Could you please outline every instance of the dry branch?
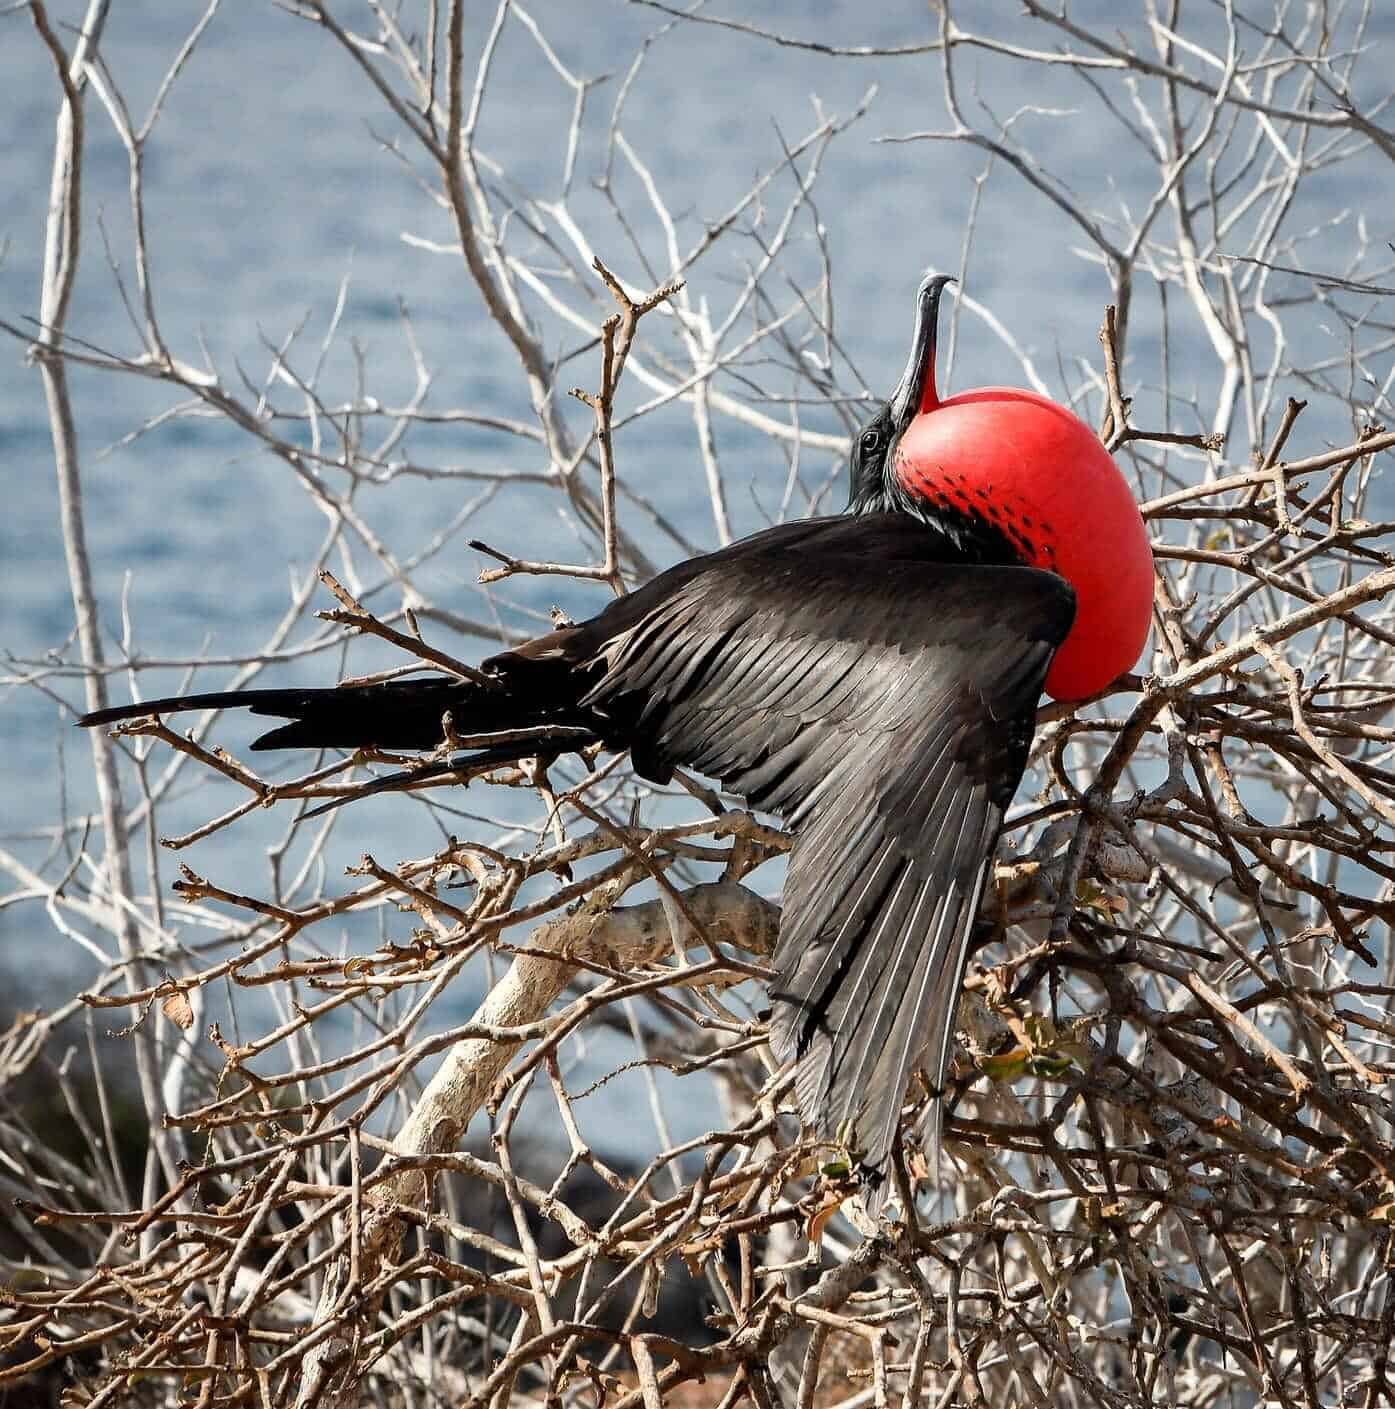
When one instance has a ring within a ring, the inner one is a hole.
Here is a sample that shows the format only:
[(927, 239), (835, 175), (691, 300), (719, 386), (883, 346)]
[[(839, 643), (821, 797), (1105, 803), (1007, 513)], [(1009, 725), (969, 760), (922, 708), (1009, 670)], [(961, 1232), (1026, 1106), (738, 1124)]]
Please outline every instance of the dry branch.
[[(214, 9), (188, 31), (143, 121), (101, 60), (102, 0), (71, 39), (31, 0), (35, 58), (53, 66), (58, 131), (39, 335), (26, 331), (50, 407), (78, 648), (6, 665), (6, 684), (103, 703), (115, 671), (235, 669), (231, 689), (308, 657), (332, 680), (350, 639), (375, 636), (402, 666), (472, 676), (469, 660), (546, 628), (545, 602), (480, 594), (478, 608), (431, 600), (425, 566), (471, 542), (496, 559), (485, 586), (530, 572), (623, 586), (731, 531), (748, 492), (770, 518), (828, 510), (867, 392), (848, 355), (865, 333), (840, 313), (826, 175), (873, 99), (770, 141), (746, 190), (717, 213), (685, 217), (626, 104), (686, 28), (768, 61), (937, 64), (948, 124), (894, 140), (946, 143), (979, 161), (959, 274), (972, 290), (999, 214), (1054, 221), (1097, 267), (1101, 344), (1064, 349), (1054, 375), (1004, 304), (963, 298), (954, 336), (986, 329), (1017, 380), (1077, 405), (1135, 478), (1157, 557), (1153, 654), (1095, 702), (1043, 706), (1030, 774), (1006, 831), (961, 1010), (941, 1184), (908, 1139), (895, 1175), (910, 1215), (871, 1234), (837, 1160), (806, 1137), (765, 1044), (762, 982), (779, 915), (757, 892), (790, 838), (693, 778), (659, 791), (597, 751), (466, 780), (448, 767), (349, 814), (385, 829), (344, 878), (325, 864), (344, 813), (316, 820), (312, 808), (381, 789), (349, 771), (402, 758), (316, 759), (290, 777), (256, 770), (215, 742), (216, 716), (183, 733), (149, 722), (93, 737), (99, 808), (55, 825), (48, 855), (0, 851), (10, 907), (81, 957), (83, 993), (0, 1032), (0, 1388), (21, 1394), (62, 1372), (81, 1403), (583, 1405), (641, 1409), (664, 1401), (774, 1404), (1375, 1405), (1392, 1402), (1395, 1036), (1395, 556), (1392, 552), (1390, 260), (1360, 220), (1301, 225), (1343, 163), (1390, 158), (1386, 117), (1356, 100), (1375, 55), (1370, 6), (1179, 3), (1098, 27), (1036, 2), (1021, 17), (947, 0), (918, 42), (868, 47), (650, 2), (660, 28), (611, 77), (577, 71), (550, 26), (509, 0), (477, 32), (460, 0), (401, 6), (292, 3), (309, 63), (333, 46), (380, 104), (390, 158), (411, 168), (451, 235), (404, 247), (479, 292), (481, 357), (503, 351), (518, 381), (515, 401), (444, 405), (406, 309), (399, 324), (411, 391), (380, 400), (365, 363), (335, 382), (345, 288), (315, 349), (296, 325), (260, 346), (261, 376), (169, 344), (146, 239), (144, 161)], [(170, 395), (127, 443), (187, 416), (215, 417), (294, 483), (327, 525), (259, 649), (191, 661), (104, 649), (84, 530), (72, 366)], [(131, 248), (110, 261), (137, 350), (106, 352), (68, 326), (81, 254), (84, 123), (111, 121), (132, 199)], [(530, 194), (479, 143), (514, 40), (564, 97), (556, 187)], [(676, 523), (626, 442), (630, 426), (682, 410), (676, 455), (701, 511)], [(204, 857), (169, 888), (160, 852), (244, 829), (266, 811), (280, 826), (263, 872), (230, 874)], [(1117, 138), (1140, 200), (1063, 165), (1065, 123), (1100, 122)], [(459, 494), (424, 545), (385, 537), (373, 496), (435, 487)], [(558, 510), (577, 541), (576, 563), (531, 561), (533, 522)], [(431, 809), (440, 831), (413, 856), (397, 841), (394, 809)], [(444, 461), (441, 427), (494, 437), (490, 460)], [(980, 80), (994, 72), (1041, 104), (999, 119)], [(773, 451), (773, 468), (719, 454), (723, 423)], [(32, 1128), (37, 1074), (75, 1139)], [(562, 379), (595, 375), (584, 426)], [(135, 1050), (133, 1095), (114, 1083), (123, 1042)], [(497, 500), (512, 516), (506, 538), (476, 523)], [(912, 1137), (926, 1093), (912, 1085), (903, 1124)], [(1044, 106), (1065, 82), (1085, 115)], [(197, 782), (201, 813), (169, 821)], [(315, 620), (320, 583), (340, 604)]]

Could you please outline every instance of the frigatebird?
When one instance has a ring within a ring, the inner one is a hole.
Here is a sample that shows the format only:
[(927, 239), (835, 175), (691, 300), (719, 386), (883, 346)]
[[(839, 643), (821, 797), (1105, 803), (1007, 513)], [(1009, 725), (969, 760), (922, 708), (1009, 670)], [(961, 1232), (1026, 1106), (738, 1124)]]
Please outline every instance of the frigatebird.
[[(966, 952), (1006, 809), (1023, 776), (1047, 671), (1076, 624), (1076, 663), (1052, 693), (1076, 698), (1094, 692), (1134, 663), (1148, 627), (1151, 563), (1136, 506), (1098, 439), (1067, 410), (1031, 393), (996, 388), (939, 401), (934, 374), (937, 316), (946, 276), (930, 275), (919, 285), (912, 352), (896, 391), (861, 428), (850, 453), (851, 501), (843, 514), (781, 524), (668, 569), (597, 614), (484, 660), (478, 680), (430, 679), (325, 688), (219, 692), (145, 701), (89, 713), (79, 723), (90, 726), (179, 710), (236, 707), (291, 720), (256, 739), (252, 748), (437, 749), (448, 710), (455, 730), (474, 734), (542, 725), (564, 731), (569, 751), (588, 742), (630, 752), (637, 773), (661, 785), (681, 766), (713, 777), (753, 807), (780, 815), (793, 833), (771, 989), (771, 1041), (778, 1056), (795, 1062), (798, 1107), (818, 1133), (850, 1153), (879, 1205), (910, 1076), (922, 1065), (933, 1093), (942, 1092)], [(448, 769), (537, 754), (536, 742), (453, 759)], [(939, 1100), (921, 1134), (938, 1152)]]

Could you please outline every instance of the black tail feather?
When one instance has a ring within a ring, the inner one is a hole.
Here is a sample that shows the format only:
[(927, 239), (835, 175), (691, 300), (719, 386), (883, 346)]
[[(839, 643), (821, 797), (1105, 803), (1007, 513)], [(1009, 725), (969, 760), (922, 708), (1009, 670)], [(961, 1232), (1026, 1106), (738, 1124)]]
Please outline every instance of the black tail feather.
[(82, 716), (77, 723), (89, 727), (182, 711), (243, 707), (256, 715), (278, 716), (293, 721), (259, 736), (250, 746), (255, 750), (332, 747), (430, 750), (443, 742), (443, 714), (451, 712), (455, 729), (462, 733), (488, 732), (559, 721), (556, 708), (525, 700), (504, 688), (496, 690), (464, 680), (431, 678), (314, 689), (273, 689), (208, 693), (163, 698), (107, 708)]
[(268, 690), (208, 692), (184, 696), (173, 696), (109, 707), (82, 715), (76, 722), (81, 727), (93, 727), (173, 712), (241, 707), (255, 708), (257, 701), (265, 701), (265, 712), (276, 713), (275, 703), (309, 692), (283, 690)]

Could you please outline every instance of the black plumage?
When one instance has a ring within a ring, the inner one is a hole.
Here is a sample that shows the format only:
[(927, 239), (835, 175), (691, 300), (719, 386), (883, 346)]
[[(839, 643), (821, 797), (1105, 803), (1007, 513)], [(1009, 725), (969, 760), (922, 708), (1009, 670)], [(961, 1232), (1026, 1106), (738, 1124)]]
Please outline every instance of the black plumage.
[(771, 1002), (771, 1040), (779, 1057), (796, 1060), (798, 1104), (810, 1123), (858, 1157), (875, 1191), (884, 1175), (909, 1077), (920, 1062), (937, 1088), (943, 1080), (966, 947), (1006, 807), (1021, 780), (1045, 672), (1074, 620), (1074, 594), (1063, 578), (1019, 564), (1010, 545), (987, 523), (907, 500), (890, 469), (895, 439), (909, 424), (927, 357), (933, 358), (933, 312), (942, 281), (921, 290), (916, 347), (899, 391), (868, 423), (854, 447), (850, 513), (773, 527), (714, 553), (679, 564), (583, 623), (568, 626), (483, 662), (484, 682), (433, 680), (319, 690), (269, 690), (180, 697), (103, 710), (80, 721), (95, 724), (178, 709), (240, 706), (293, 720), (256, 740), (255, 748), (335, 746), (428, 749), (439, 744), (446, 710), (461, 733), (551, 724), (575, 731), (568, 748), (588, 739), (630, 752), (637, 772), (660, 783), (679, 765), (713, 776), (751, 805), (783, 816), (793, 833)]

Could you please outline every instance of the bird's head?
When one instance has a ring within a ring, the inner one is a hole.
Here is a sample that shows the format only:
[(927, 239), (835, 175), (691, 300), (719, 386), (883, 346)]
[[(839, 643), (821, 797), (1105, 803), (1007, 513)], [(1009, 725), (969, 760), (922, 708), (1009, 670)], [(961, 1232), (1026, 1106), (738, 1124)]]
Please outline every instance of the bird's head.
[(1091, 428), (1065, 407), (1032, 391), (1002, 387), (979, 388), (941, 400), (934, 381), (938, 307), (949, 276), (928, 274), (917, 290), (914, 335), (905, 371), (891, 399), (867, 422), (852, 449), (852, 512), (899, 508), (932, 512), (1004, 544), (1014, 560), (1062, 575), (1077, 592), (1077, 613), (1072, 631), (1056, 654), (1046, 681), (1046, 690), (1057, 699), (1081, 699), (1098, 692), (1137, 661), (1150, 628), (1153, 581), (1151, 548), (1137, 506), (1119, 469)]
[(915, 325), (910, 355), (904, 373), (891, 399), (881, 404), (863, 425), (853, 442), (850, 458), (850, 489), (849, 512), (875, 512), (907, 507), (893, 471), (895, 446), (922, 409), (922, 401), (928, 396), (932, 405), (937, 403), (934, 378), (939, 304), (946, 285), (955, 281), (949, 275), (927, 274), (917, 290)]

